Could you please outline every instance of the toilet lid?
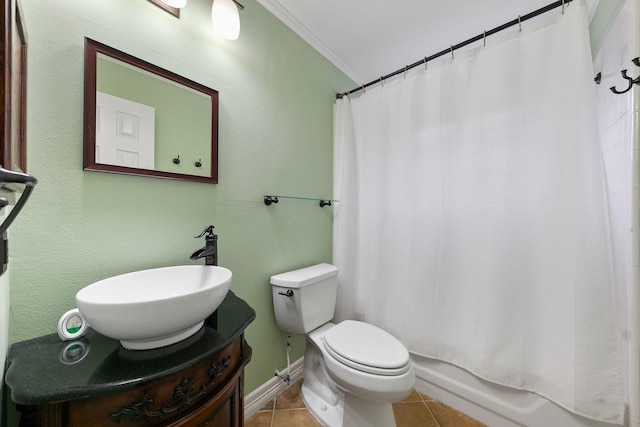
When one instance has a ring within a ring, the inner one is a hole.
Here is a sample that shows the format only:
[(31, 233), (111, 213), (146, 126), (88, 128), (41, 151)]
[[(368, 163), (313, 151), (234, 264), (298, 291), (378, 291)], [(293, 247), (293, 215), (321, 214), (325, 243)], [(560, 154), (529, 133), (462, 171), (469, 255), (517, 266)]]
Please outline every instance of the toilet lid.
[(333, 357), (350, 367), (367, 372), (384, 375), (398, 375), (407, 371), (410, 367), (408, 351), (400, 341), (382, 329), (366, 323), (350, 320), (346, 320), (327, 331), (324, 335), (324, 343), (327, 350)]

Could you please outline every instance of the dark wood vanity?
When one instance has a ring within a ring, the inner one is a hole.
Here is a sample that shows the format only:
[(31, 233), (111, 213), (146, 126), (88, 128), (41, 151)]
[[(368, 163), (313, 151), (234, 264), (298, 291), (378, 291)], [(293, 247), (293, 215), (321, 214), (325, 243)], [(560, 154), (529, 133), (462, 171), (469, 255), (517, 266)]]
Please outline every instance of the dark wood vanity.
[(164, 348), (142, 351), (126, 351), (118, 342), (90, 330), (87, 336), (75, 342), (63, 342), (54, 334), (14, 344), (10, 349), (5, 380), (10, 389), (11, 397), (21, 414), (20, 426), (49, 426), (82, 427), (119, 426), (123, 427), (158, 426), (243, 426), (243, 371), (251, 356), (251, 349), (244, 339), (244, 330), (255, 317), (255, 311), (230, 291), (224, 302), (198, 333), (182, 342)]

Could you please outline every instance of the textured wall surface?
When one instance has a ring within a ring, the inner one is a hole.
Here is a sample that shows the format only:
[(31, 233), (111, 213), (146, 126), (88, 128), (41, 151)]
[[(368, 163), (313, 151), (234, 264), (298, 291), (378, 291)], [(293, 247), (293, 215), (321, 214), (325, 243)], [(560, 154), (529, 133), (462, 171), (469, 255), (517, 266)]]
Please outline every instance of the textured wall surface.
[[(75, 292), (98, 279), (140, 269), (193, 263), (187, 257), (205, 243), (194, 238), (207, 224), (214, 224), (219, 235), (219, 263), (233, 271), (232, 290), (255, 309), (258, 317), (245, 334), (254, 351), (246, 376), (247, 394), (272, 377), (274, 370), (286, 366), (285, 338), (274, 322), (269, 277), (273, 274), (314, 263), (331, 261), (332, 211), (313, 202), (284, 201), (266, 208), (261, 197), (268, 193), (330, 198), (332, 186), (332, 110), (336, 91), (348, 90), (355, 84), (255, 2), (245, 2), (240, 39), (232, 42), (221, 39), (211, 30), (210, 0), (190, 0), (179, 20), (145, 0), (22, 0), (28, 36), (28, 170), (40, 181), (30, 201), (11, 229), (10, 343), (54, 332), (60, 315), (74, 306)], [(84, 36), (116, 48), (220, 91), (219, 185), (82, 171)], [(299, 338), (294, 342), (293, 361), (301, 356), (304, 342)]]

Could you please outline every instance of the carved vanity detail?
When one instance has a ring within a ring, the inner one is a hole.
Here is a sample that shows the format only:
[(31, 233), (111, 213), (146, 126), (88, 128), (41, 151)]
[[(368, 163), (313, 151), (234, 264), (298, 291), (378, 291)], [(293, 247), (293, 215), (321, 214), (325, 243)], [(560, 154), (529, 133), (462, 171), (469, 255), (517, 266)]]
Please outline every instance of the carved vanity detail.
[(157, 399), (150, 393), (145, 393), (141, 400), (121, 408), (117, 411), (110, 413), (108, 418), (118, 423), (124, 420), (134, 421), (140, 418), (160, 418), (164, 416), (179, 412), (197, 402), (216, 382), (220, 383), (220, 378), (224, 369), (230, 365), (231, 360), (231, 356), (226, 356), (221, 360), (219, 364), (212, 363), (207, 373), (209, 377), (206, 382), (196, 392), (196, 383), (194, 379), (190, 377), (182, 379), (179, 384), (175, 387), (173, 394), (173, 402), (169, 404), (162, 404), (158, 410), (151, 409)]
[[(244, 339), (244, 330), (255, 317), (255, 313), (245, 302), (230, 292), (217, 312), (217, 329), (207, 320), (204, 328), (191, 338), (171, 346), (155, 350), (131, 351), (121, 348), (118, 342), (90, 331), (82, 347), (74, 348), (72, 343), (63, 343), (53, 335), (14, 344), (10, 351), (6, 381), (11, 390), (11, 397), (22, 414), (20, 426), (47, 426), (86, 427), (117, 426), (124, 427), (171, 426), (243, 426), (243, 371), (251, 356), (251, 349)], [(65, 358), (71, 344), (71, 355)], [(86, 354), (77, 353), (86, 349)]]

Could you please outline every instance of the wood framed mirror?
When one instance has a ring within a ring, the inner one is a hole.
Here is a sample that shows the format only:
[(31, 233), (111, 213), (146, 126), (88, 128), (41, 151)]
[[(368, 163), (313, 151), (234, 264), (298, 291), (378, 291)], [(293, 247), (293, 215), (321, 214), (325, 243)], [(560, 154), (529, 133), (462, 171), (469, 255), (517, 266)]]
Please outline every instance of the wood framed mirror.
[(93, 40), (85, 38), (84, 139), (84, 170), (165, 178), (216, 184), (218, 180), (218, 92), (186, 78)]
[(2, 144), (0, 148), (0, 166), (9, 170), (27, 173), (26, 136), (26, 97), (27, 37), (22, 18), (22, 12), (18, 3), (14, 0), (2, 0), (2, 6), (0, 13), (3, 24), (2, 32), (0, 34), (0, 55), (3, 65), (3, 69), (0, 79), (0, 97), (3, 103), (3, 115), (0, 125), (2, 137)]

